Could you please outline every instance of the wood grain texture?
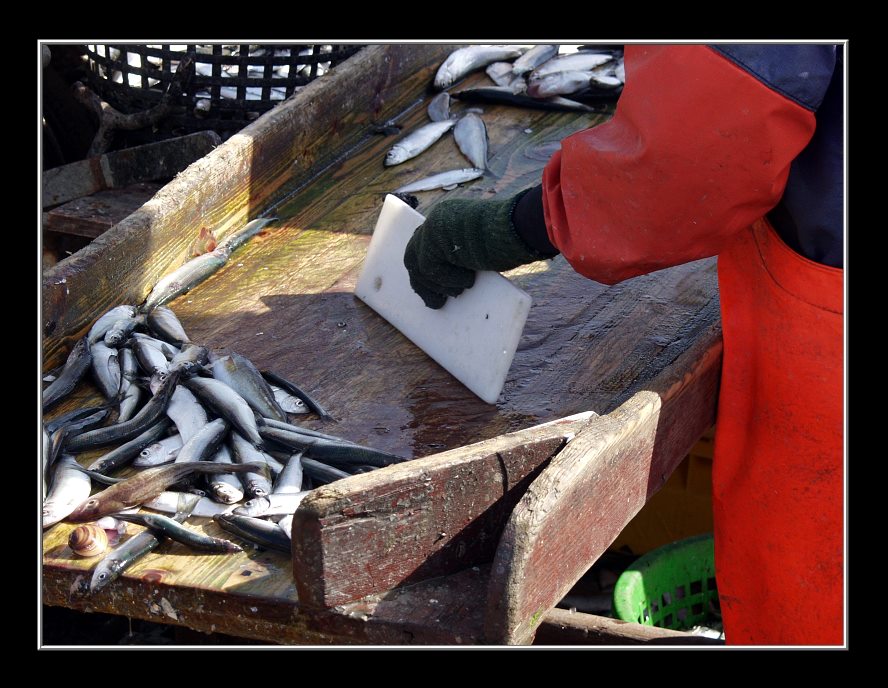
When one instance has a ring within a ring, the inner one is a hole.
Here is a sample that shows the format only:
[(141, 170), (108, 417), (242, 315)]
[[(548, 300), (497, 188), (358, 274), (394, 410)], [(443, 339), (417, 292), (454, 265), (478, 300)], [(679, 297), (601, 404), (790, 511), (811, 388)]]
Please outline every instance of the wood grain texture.
[[(44, 276), (45, 369), (62, 361), (75, 339), (109, 306), (141, 300), (159, 276), (182, 261), (201, 226), (219, 227), (219, 240), (250, 215), (273, 211), (281, 220), (238, 250), (218, 273), (170, 304), (193, 341), (216, 348), (230, 348), (303, 387), (333, 412), (337, 422), (297, 419), (306, 426), (410, 458), (427, 457), (586, 411), (609, 413), (639, 390), (667, 381), (677, 395), (693, 396), (696, 362), (709, 351), (718, 313), (715, 260), (704, 260), (606, 287), (578, 276), (562, 258), (528, 265), (506, 274), (535, 301), (504, 390), (496, 405), (484, 404), (351, 294), (384, 194), (407, 181), (467, 164), (450, 136), (418, 157), (391, 169), (381, 163), (396, 137), (369, 134), (371, 122), (394, 118), (404, 134), (427, 120), (428, 82), (449, 46), (422, 47), (416, 56), (404, 46), (376, 46), (379, 62), (362, 63), (341, 83), (336, 71), (306, 88), (294, 101), (310, 96), (311, 109), (267, 113), (230, 147), (230, 140), (167, 186), (146, 206)], [(481, 643), (487, 575), (455, 588), (452, 576), (428, 579), (327, 610), (299, 605), (292, 564), (284, 554), (255, 552), (229, 557), (196, 557), (166, 543), (93, 600), (70, 596), (70, 588), (90, 565), (64, 555), (66, 523), (44, 533), (43, 588), (49, 603), (154, 618), (148, 606), (155, 589), (176, 594), (174, 609), (188, 627), (281, 642), (368, 642), (399, 637), (399, 625), (409, 628), (415, 643), (441, 640), (462, 615), (473, 621), (458, 636)], [(541, 170), (563, 137), (601, 122), (607, 117), (485, 106), (493, 174), (456, 190), (418, 194), (422, 213), (445, 197), (485, 198), (515, 192), (539, 182)], [(422, 539), (409, 554), (418, 561), (423, 551), (439, 557), (433, 564), (446, 571), (486, 550), (476, 543), (459, 558), (455, 546), (425, 540), (436, 525), (418, 512), (434, 508), (421, 486), (399, 483), (416, 506), (413, 523)], [(323, 116), (329, 98), (340, 106), (340, 129), (297, 144), (288, 139), (297, 122), (265, 124), (272, 117)], [(343, 536), (337, 526), (361, 518), (344, 503), (324, 502), (331, 532), (317, 535), (321, 544)], [(405, 590), (453, 590), (441, 610), (409, 610)], [(90, 382), (85, 382), (51, 417), (99, 400)], [(455, 480), (440, 485), (466, 509), (486, 513)], [(488, 466), (464, 478), (502, 487), (503, 468)], [(390, 552), (381, 536), (363, 559), (385, 563)], [(695, 423), (682, 417), (676, 409), (676, 434), (689, 433)], [(483, 73), (466, 78), (465, 87), (488, 82)], [(380, 505), (384, 486), (375, 483), (369, 496)], [(259, 559), (265, 573), (241, 575)], [(294, 156), (287, 172), (274, 166), (284, 158)], [(379, 527), (393, 534), (397, 525), (376, 520)], [(94, 451), (77, 457), (85, 465), (98, 456)], [(326, 565), (323, 547), (312, 567)]]
[(676, 358), (674, 364), (608, 416), (596, 418), (543, 470), (516, 507), (503, 533), (493, 564), (485, 626), (488, 642), (514, 644), (530, 643), (541, 620), (607, 548), (636, 513), (663, 484), (699, 436), (713, 422), (720, 364), (721, 344), (717, 322), (711, 322), (707, 334)]
[(95, 238), (134, 212), (151, 198), (162, 188), (158, 183), (142, 182), (119, 189), (111, 189), (100, 191), (89, 196), (68, 202), (44, 214), (43, 233), (52, 232)]
[(390, 590), (396, 586), (459, 571), (492, 558), (502, 529), (516, 502), (536, 474), (586, 423), (585, 417), (558, 421), (355, 477), (315, 490), (302, 504), (294, 519), (293, 569), (300, 598), (306, 606), (331, 607)]
[(616, 645), (627, 646), (650, 645), (689, 646), (710, 645), (724, 645), (721, 641), (674, 630), (644, 625), (590, 614), (580, 613), (556, 608), (548, 611), (538, 628), (533, 645), (566, 645), (570, 646), (585, 645)]
[(210, 226), (220, 240), (268, 207), (272, 197), (294, 179), (304, 182), (344, 150), (358, 143), (374, 121), (387, 119), (402, 111), (425, 85), (451, 47), (443, 45), (381, 45), (368, 47), (332, 70), (330, 76), (310, 82), (298, 96), (280, 105), (193, 164), (157, 194), (151, 201), (87, 247), (44, 273), (42, 284), (42, 323), (45, 365), (51, 367), (60, 363), (71, 344), (99, 314), (119, 303), (139, 303), (162, 275), (179, 265), (201, 226)]

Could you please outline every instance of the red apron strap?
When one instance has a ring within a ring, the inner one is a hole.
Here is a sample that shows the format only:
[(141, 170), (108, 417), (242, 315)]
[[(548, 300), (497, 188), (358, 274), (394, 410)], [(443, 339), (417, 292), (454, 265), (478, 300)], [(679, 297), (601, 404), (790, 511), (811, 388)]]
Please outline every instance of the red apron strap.
[(718, 259), (724, 340), (724, 354), (713, 469), (713, 503), (717, 578), (728, 644), (826, 645), (843, 644), (844, 615), (843, 504), (843, 270), (816, 264), (789, 249), (764, 219), (742, 233)]

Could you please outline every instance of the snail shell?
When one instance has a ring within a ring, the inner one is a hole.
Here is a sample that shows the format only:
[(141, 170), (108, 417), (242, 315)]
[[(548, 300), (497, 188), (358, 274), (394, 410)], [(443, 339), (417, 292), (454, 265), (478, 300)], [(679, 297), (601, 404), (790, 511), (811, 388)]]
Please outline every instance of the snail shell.
[(105, 530), (93, 523), (78, 526), (70, 534), (68, 544), (73, 551), (80, 556), (85, 557), (91, 557), (96, 556), (104, 552), (108, 546), (108, 537)]

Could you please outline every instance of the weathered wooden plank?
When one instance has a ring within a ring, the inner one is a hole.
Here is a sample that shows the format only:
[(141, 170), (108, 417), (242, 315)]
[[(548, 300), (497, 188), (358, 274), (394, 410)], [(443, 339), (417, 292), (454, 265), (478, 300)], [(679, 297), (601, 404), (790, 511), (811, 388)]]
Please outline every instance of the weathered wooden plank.
[(161, 276), (178, 265), (202, 226), (212, 227), (220, 240), (266, 208), (285, 183), (307, 179), (333, 160), (340, 151), (358, 143), (373, 122), (382, 121), (403, 110), (429, 82), (432, 74), (452, 46), (440, 45), (379, 45), (366, 48), (331, 71), (330, 75), (312, 82), (295, 98), (281, 104), (194, 164), (161, 190), (150, 202), (75, 255), (55, 265), (42, 276), (42, 328), (44, 336), (44, 365), (51, 367), (61, 362), (71, 344), (99, 314), (119, 303), (139, 303)]
[(54, 206), (107, 189), (121, 188), (136, 183), (171, 178), (198, 159), (204, 156), (221, 143), (219, 135), (212, 131), (204, 131), (112, 152), (53, 168), (44, 172), (42, 178), (42, 208)]
[(519, 497), (539, 470), (586, 423), (588, 413), (379, 470), (317, 489), (302, 504), (294, 517), (293, 568), (300, 599), (307, 606), (332, 607), (386, 591), (396, 586), (452, 573), (491, 559), (504, 524)]
[(648, 626), (606, 617), (555, 608), (546, 613), (536, 633), (533, 644), (538, 645), (674, 645), (678, 646), (723, 645), (721, 641), (674, 630)]
[(44, 214), (43, 233), (52, 232), (95, 238), (134, 212), (142, 205), (152, 198), (162, 186), (156, 183), (142, 182), (117, 189), (108, 189), (83, 198), (76, 199), (62, 205)]
[(712, 323), (707, 334), (676, 358), (675, 364), (609, 415), (594, 419), (549, 465), (532, 484), (515, 509), (505, 529), (494, 560), (485, 626), (489, 642), (517, 644), (529, 642), (544, 615), (561, 599), (665, 481), (697, 438), (713, 422), (721, 352), (719, 325)]

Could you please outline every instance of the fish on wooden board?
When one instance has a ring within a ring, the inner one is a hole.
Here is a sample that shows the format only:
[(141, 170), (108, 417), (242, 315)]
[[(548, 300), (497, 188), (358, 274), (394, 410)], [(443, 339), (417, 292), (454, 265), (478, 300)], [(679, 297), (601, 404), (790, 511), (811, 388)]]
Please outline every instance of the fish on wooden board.
[(119, 512), (144, 503), (159, 495), (167, 488), (194, 472), (218, 473), (227, 472), (257, 472), (265, 470), (265, 464), (221, 464), (210, 462), (190, 462), (186, 463), (175, 463), (146, 469), (121, 482), (111, 486), (87, 499), (67, 517), (69, 521), (78, 522), (92, 520)]

